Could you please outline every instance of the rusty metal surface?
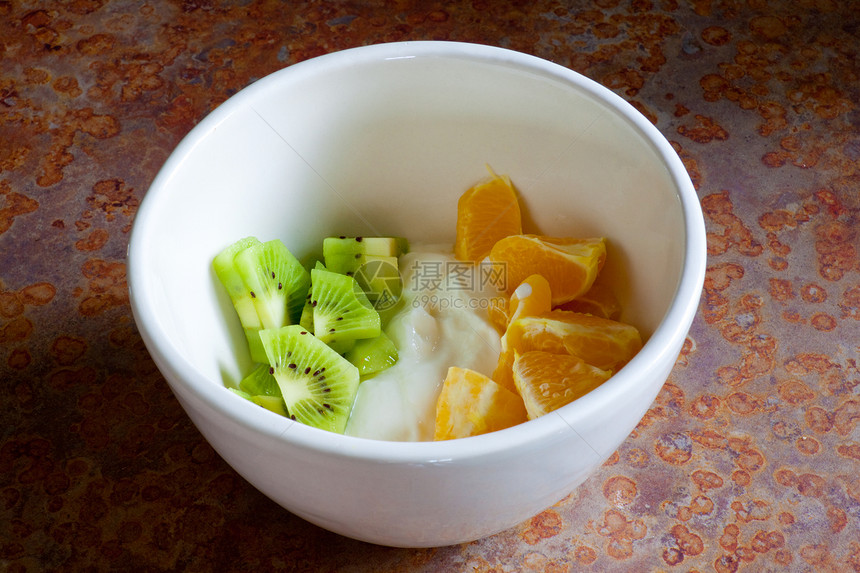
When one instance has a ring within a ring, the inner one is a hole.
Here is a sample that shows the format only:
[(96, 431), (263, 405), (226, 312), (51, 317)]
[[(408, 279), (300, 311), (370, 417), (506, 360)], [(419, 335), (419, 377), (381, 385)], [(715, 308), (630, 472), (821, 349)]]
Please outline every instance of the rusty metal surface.
[[(0, 1), (0, 569), (6, 571), (227, 571), (232, 570), (371, 571), (860, 571), (860, 375), (857, 364), (860, 341), (860, 108), (860, 13), (851, 1), (613, 0), (558, 2), (370, 3), (52, 0), (36, 2)], [(193, 124), (240, 88), (277, 69), (322, 53), (365, 44), (408, 39), (448, 39), (500, 45), (556, 61), (606, 85), (640, 109), (670, 139), (689, 169), (705, 210), (710, 258), (703, 299), (683, 353), (663, 390), (633, 434), (595, 476), (560, 503), (513, 529), (464, 546), (419, 550), (381, 548), (338, 537), (292, 516), (255, 491), (215, 454), (185, 416), (141, 344), (129, 311), (124, 256), (134, 212), (161, 163)]]

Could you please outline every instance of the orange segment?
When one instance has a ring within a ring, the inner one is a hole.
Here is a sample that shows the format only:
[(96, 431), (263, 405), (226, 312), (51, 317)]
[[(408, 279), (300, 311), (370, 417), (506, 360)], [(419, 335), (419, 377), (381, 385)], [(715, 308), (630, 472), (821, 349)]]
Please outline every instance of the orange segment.
[(445, 440), (473, 436), (510, 427), (526, 421), (527, 417), (523, 401), (518, 395), (500, 386), (489, 378), (473, 370), (455, 367), (449, 369), (437, 402), (434, 440)]
[(513, 392), (518, 392), (512, 376), (512, 367), (516, 350), (512, 348), (503, 348), (500, 353), (497, 365), (492, 375), (492, 379), (501, 386)]
[(606, 285), (600, 283), (598, 279), (586, 293), (575, 299), (566, 303), (559, 305), (558, 309), (590, 314), (600, 317), (615, 320), (619, 318), (622, 309), (619, 301), (612, 290)]
[(514, 381), (524, 402), (530, 420), (557, 409), (586, 394), (607, 380), (611, 373), (592, 366), (576, 356), (535, 351), (515, 355), (512, 369)]
[(508, 314), (508, 298), (500, 297), (495, 298), (491, 299), (488, 308), (488, 318), (492, 326), (497, 330), (500, 335), (503, 335), (509, 321)]
[(550, 285), (547, 279), (539, 274), (532, 274), (524, 279), (513, 291), (510, 298), (508, 315), (510, 322), (524, 316), (534, 316), (550, 311), (552, 306), (551, 302), (552, 298)]
[[(513, 321), (525, 316), (534, 316), (551, 311), (551, 293), (549, 283), (543, 276), (535, 274), (526, 278), (513, 292), (510, 298), (508, 310), (505, 316), (506, 321), (503, 329), (506, 330), (508, 325)], [(508, 348), (506, 341), (507, 337), (503, 334), (501, 341), (502, 349), (496, 369), (493, 374), (493, 380), (504, 387), (516, 392), (511, 372), (511, 368), (514, 356), (513, 349)]]
[(509, 176), (498, 176), (493, 173), (489, 179), (472, 187), (461, 196), (458, 202), (458, 214), (454, 252), (457, 259), (463, 261), (480, 261), (484, 259), (498, 240), (507, 236), (522, 233), (521, 213), (519, 203)]
[(562, 354), (571, 354), (579, 357), (589, 364), (601, 369), (615, 372), (630, 360), (642, 346), (642, 339), (637, 329), (629, 324), (580, 313), (556, 310), (537, 316), (519, 318), (510, 324), (505, 334), (507, 347), (521, 353), (536, 350)]
[(491, 299), (488, 308), (488, 317), (491, 323), (502, 335), (510, 322), (521, 316), (532, 316), (552, 310), (550, 285), (543, 276), (535, 274), (528, 277), (517, 287), (509, 297), (498, 297)]
[(553, 306), (560, 305), (586, 293), (591, 287), (604, 263), (606, 255), (605, 239), (599, 238), (578, 239), (546, 237), (537, 235), (520, 235), (508, 236), (497, 241), (490, 251), (489, 258), (493, 264), (501, 266), (500, 273), (504, 273), (506, 289), (509, 295), (524, 279), (533, 274), (540, 274), (546, 278), (551, 288)]

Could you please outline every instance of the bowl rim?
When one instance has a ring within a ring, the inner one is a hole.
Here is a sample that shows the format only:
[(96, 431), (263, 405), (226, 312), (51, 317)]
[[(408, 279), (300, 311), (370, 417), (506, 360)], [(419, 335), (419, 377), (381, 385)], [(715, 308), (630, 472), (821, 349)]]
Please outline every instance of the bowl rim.
[[(594, 408), (599, 408), (636, 382), (634, 372), (651, 369), (669, 358), (665, 355), (681, 346), (697, 311), (704, 280), (706, 264), (706, 239), (703, 215), (694, 186), (680, 158), (662, 133), (633, 106), (611, 90), (571, 69), (539, 57), (496, 46), (452, 41), (406, 41), (375, 44), (328, 53), (278, 70), (256, 81), (232, 96), (207, 115), (184, 136), (159, 170), (141, 202), (133, 222), (127, 250), (128, 286), (133, 317), (149, 353), (175, 393), (188, 392), (212, 409), (251, 431), (298, 447), (334, 455), (386, 463), (435, 463), (491, 456), (518, 446), (527, 446), (561, 430), (577, 431), (568, 423)], [(374, 61), (419, 57), (441, 57), (481, 62), (526, 70), (584, 92), (614, 111), (650, 145), (666, 167), (677, 191), (684, 225), (684, 243), (681, 273), (670, 306), (639, 353), (607, 382), (590, 393), (552, 413), (511, 428), (473, 437), (437, 442), (400, 442), (363, 438), (327, 432), (286, 419), (239, 398), (222, 385), (223, 391), (197, 369), (172, 345), (153, 311), (151, 292), (139, 289), (144, 273), (138, 262), (143, 258), (147, 221), (154, 205), (165, 191), (165, 184), (183, 162), (183, 157), (212, 132), (215, 126), (272, 82), (281, 81), (288, 75), (315, 74), (330, 67)], [(596, 452), (604, 459), (612, 452)]]

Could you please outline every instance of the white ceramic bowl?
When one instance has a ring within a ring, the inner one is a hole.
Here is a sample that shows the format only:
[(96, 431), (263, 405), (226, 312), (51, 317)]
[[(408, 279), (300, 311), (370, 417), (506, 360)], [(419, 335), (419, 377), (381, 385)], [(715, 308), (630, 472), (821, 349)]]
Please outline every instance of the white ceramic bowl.
[[(702, 212), (687, 172), (668, 142), (640, 113), (610, 91), (568, 69), (528, 55), (486, 46), (441, 42), (411, 42), (369, 46), (326, 55), (283, 69), (248, 86), (201, 121), (176, 148), (154, 181), (137, 212), (129, 247), (128, 268), (132, 310), (149, 352), (193, 422), (222, 457), (254, 486), (297, 516), (345, 536), (385, 545), (419, 547), (470, 541), (515, 526), (566, 496), (616, 450), (646, 412), (671, 370), (697, 309), (705, 271), (706, 249)], [(498, 433), (447, 442), (402, 443), (359, 439), (317, 430), (272, 414), (227, 391), (224, 380), (237, 380), (250, 364), (237, 320), (210, 267), (214, 254), (245, 235), (281, 239), (297, 254), (316, 249), (326, 234), (403, 235), (414, 241), (453, 241), (458, 195), (486, 174), (485, 164), (512, 177), (525, 205), (527, 230), (554, 235), (606, 236), (611, 244), (606, 271), (618, 281), (626, 319), (649, 338), (640, 353), (608, 382), (581, 399), (539, 419)]]

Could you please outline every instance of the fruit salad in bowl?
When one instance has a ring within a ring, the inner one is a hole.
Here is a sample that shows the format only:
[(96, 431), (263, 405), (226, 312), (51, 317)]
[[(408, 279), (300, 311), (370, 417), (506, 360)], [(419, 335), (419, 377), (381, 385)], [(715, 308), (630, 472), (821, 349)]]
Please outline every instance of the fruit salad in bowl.
[(514, 526), (568, 495), (617, 449), (646, 412), (674, 365), (698, 306), (705, 269), (705, 228), (694, 188), (676, 152), (650, 122), (612, 92), (559, 65), (505, 49), (449, 42), (407, 42), (363, 47), (330, 54), (285, 68), (246, 87), (202, 120), (173, 151), (143, 199), (131, 230), (127, 276), (134, 319), (150, 354), (188, 416), (214, 448), (243, 477), (286, 510), (331, 531), (380, 545), (421, 547), (467, 542)]
[[(490, 172), (492, 176), (468, 189), (458, 200), (454, 245), (411, 247), (404, 237), (326, 237), (322, 244), (323, 258), (305, 268), (278, 238), (264, 243), (253, 237), (241, 238), (217, 255), (212, 264), (238, 315), (255, 365), (233, 391), (258, 405), (313, 427), (360, 437), (390, 440), (437, 440), (465, 438), (511, 427), (554, 411), (598, 387), (634, 357), (643, 344), (637, 327), (614, 320), (622, 311), (609, 283), (595, 284), (606, 258), (606, 238), (553, 237), (523, 233), (518, 194), (509, 178)], [(407, 289), (403, 287), (402, 265), (407, 269)], [(583, 304), (596, 299), (602, 303), (584, 308)]]

